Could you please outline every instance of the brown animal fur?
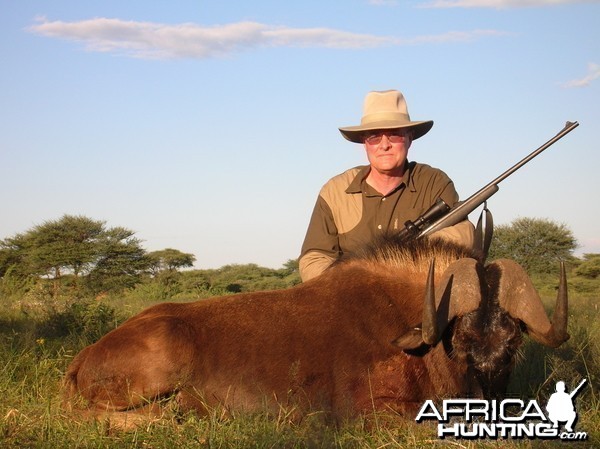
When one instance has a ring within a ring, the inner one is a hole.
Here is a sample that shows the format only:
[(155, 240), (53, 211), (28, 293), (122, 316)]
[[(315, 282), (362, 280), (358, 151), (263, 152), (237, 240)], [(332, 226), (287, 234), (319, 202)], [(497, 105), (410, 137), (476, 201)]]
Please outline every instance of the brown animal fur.
[(403, 249), (394, 244), (379, 246), (360, 257), (341, 262), (313, 280), (287, 290), (239, 294), (182, 304), (166, 303), (148, 308), (79, 353), (68, 368), (65, 378), (68, 405), (80, 396), (86, 401), (87, 411), (93, 415), (146, 412), (154, 400), (174, 395), (180, 407), (204, 413), (217, 405), (232, 410), (260, 410), (264, 408), (294, 407), (301, 412), (312, 410), (328, 410), (338, 419), (378, 410), (411, 413), (426, 399), (481, 394), (482, 390), (473, 367), (476, 362), (468, 329), (477, 333), (485, 319), (480, 316), (462, 317), (467, 325), (462, 327), (458, 320), (445, 331), (440, 344), (404, 351), (392, 343), (421, 324), (427, 267), (434, 256), (440, 277), (451, 261), (472, 255), (457, 246), (435, 243), (419, 243)]

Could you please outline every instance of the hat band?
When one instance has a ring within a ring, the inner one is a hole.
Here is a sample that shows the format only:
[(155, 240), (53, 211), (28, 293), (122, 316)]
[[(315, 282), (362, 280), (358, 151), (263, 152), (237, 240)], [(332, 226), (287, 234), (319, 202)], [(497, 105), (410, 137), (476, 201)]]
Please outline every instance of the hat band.
[(395, 121), (403, 123), (410, 123), (410, 118), (408, 114), (397, 112), (381, 112), (379, 113), (374, 113), (363, 116), (361, 120), (361, 126), (367, 125), (371, 123), (383, 121)]

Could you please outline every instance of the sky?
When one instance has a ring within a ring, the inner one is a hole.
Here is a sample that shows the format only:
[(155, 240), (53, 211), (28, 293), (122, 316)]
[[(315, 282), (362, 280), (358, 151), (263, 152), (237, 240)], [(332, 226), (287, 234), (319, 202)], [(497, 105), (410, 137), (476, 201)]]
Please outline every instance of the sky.
[(363, 147), (344, 140), (337, 127), (359, 125), (365, 95), (372, 90), (398, 89), (404, 93), (412, 120), (434, 120), (433, 130), (412, 144), (408, 158), (443, 169), (453, 180), (463, 200), (559, 132), (568, 120), (581, 125), (502, 183), (488, 203), (497, 226), (522, 217), (547, 218), (570, 228), (580, 244), (575, 254), (600, 252), (600, 174), (600, 0), (309, 0), (285, 2), (271, 0), (235, 1), (152, 1), (0, 0), (0, 195), (1, 201), (0, 240), (66, 214), (81, 215), (132, 230), (149, 252), (170, 247), (196, 256), (195, 268), (217, 268), (227, 264), (255, 263), (275, 269), (298, 256), (318, 191), (328, 179), (346, 169), (367, 163)]

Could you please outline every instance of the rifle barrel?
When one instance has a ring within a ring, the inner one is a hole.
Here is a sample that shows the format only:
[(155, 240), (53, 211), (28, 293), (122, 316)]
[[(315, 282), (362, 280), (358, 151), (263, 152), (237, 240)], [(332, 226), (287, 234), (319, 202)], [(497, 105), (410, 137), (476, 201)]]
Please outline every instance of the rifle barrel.
[(419, 233), (418, 237), (422, 237), (437, 231), (445, 227), (454, 225), (465, 219), (474, 210), (499, 190), (498, 184), (563, 137), (578, 126), (578, 122), (568, 122), (562, 130), (549, 140), (520, 161), (507, 170), (467, 199), (455, 206), (445, 215), (430, 225)]
[(537, 156), (545, 150), (563, 137), (578, 126), (579, 126), (578, 122), (566, 122), (565, 127), (557, 134), (537, 149), (524, 158), (499, 176), (491, 182), (488, 186), (492, 184), (498, 184), (524, 165)]
[(580, 383), (569, 395), (572, 398), (577, 394), (583, 385), (587, 382), (587, 378), (584, 378)]

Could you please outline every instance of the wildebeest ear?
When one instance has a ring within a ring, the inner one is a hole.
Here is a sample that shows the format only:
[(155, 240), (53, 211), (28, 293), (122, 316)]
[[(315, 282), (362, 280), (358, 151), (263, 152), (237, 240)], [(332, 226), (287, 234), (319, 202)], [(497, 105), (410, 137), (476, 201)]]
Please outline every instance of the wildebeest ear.
[(531, 338), (544, 345), (552, 347), (557, 347), (569, 338), (567, 331), (568, 309), (568, 304), (566, 278), (564, 264), (561, 264), (561, 274), (559, 288), (552, 322), (549, 320), (540, 297), (526, 271), (517, 263), (508, 259), (499, 259), (490, 264), (486, 269), (492, 273), (496, 271), (499, 275), (497, 289), (498, 301), (501, 307), (514, 318), (518, 319), (524, 323)]

